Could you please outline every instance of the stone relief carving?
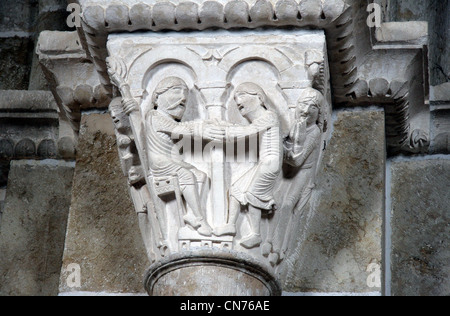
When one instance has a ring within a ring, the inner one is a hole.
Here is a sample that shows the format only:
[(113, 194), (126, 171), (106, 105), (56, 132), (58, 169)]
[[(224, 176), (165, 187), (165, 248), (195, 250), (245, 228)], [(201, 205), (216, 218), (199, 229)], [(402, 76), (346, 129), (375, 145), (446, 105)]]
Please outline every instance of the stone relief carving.
[(261, 225), (262, 211), (273, 212), (276, 208), (273, 193), (276, 181), (281, 172), (282, 160), (282, 141), (279, 118), (277, 114), (268, 108), (265, 93), (259, 86), (253, 83), (244, 83), (237, 87), (234, 93), (234, 99), (241, 115), (249, 121), (250, 125), (246, 126), (232, 125), (227, 127), (226, 134), (227, 139), (236, 139), (248, 137), (254, 135), (259, 137), (258, 163), (247, 173), (232, 183), (229, 193), (229, 207), (228, 222), (225, 226), (219, 227), (214, 231), (217, 236), (227, 235), (236, 236), (236, 223), (241, 210), (245, 208), (250, 226), (250, 233), (241, 239), (240, 245), (248, 249), (254, 248), (262, 244), (261, 233)]
[[(300, 229), (293, 221), (293, 214), (307, 207), (326, 138), (326, 123), (330, 114), (329, 88), (323, 32), (309, 31), (293, 36), (268, 37), (263, 35), (225, 36), (220, 39), (197, 36), (195, 45), (187, 39), (165, 37), (155, 38), (135, 36), (111, 38), (109, 45), (110, 57), (107, 61), (111, 80), (120, 90), (123, 100), (115, 99), (109, 107), (116, 127), (119, 151), (124, 172), (128, 179), (150, 259), (153, 263), (172, 254), (204, 248), (248, 254), (274, 274), (289, 251), (292, 230)], [(129, 47), (140, 47), (138, 52)]]

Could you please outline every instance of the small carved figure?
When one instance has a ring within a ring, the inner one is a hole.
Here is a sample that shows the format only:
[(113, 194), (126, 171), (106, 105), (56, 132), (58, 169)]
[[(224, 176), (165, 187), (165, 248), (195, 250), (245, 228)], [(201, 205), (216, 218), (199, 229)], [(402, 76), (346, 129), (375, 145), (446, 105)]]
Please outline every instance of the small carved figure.
[[(115, 127), (118, 151), (123, 172), (128, 178), (130, 193), (138, 215), (139, 224), (149, 259), (154, 262), (157, 256), (155, 248), (159, 248), (160, 255), (164, 256), (167, 250), (167, 233), (164, 228), (164, 224), (156, 214), (154, 207), (148, 207), (149, 195), (147, 187), (145, 183), (145, 175), (137, 150), (130, 124), (129, 118), (123, 110), (121, 103), (118, 99), (114, 99), (109, 106), (110, 113)], [(152, 241), (156, 241), (155, 245)]]
[(214, 234), (218, 236), (227, 235), (236, 235), (236, 224), (242, 205), (248, 209), (248, 217), (251, 228), (251, 233), (240, 241), (241, 245), (248, 249), (254, 248), (260, 245), (262, 241), (260, 230), (260, 226), (263, 210), (272, 211), (276, 208), (273, 193), (274, 186), (282, 168), (283, 154), (280, 125), (278, 115), (267, 107), (267, 98), (262, 88), (253, 83), (244, 83), (236, 88), (234, 99), (242, 116), (251, 123), (247, 126), (233, 125), (226, 128), (226, 139), (230, 142), (253, 135), (258, 135), (260, 140), (259, 161), (257, 165), (233, 183), (230, 192), (229, 220), (228, 224), (215, 230)]
[(141, 181), (145, 181), (145, 177), (133, 139), (132, 132), (127, 115), (124, 112), (121, 103), (115, 101), (110, 104), (109, 108), (112, 119), (115, 126), (117, 138), (117, 143), (122, 169), (124, 173), (128, 178), (129, 184), (133, 185)]
[[(284, 254), (287, 250), (293, 223), (293, 216), (296, 210), (301, 209), (306, 205), (309, 200), (314, 184), (317, 166), (319, 159), (321, 147), (321, 136), (323, 132), (325, 123), (324, 119), (325, 99), (319, 91), (312, 88), (308, 88), (303, 93), (298, 102), (295, 114), (295, 122), (292, 127), (289, 135), (284, 142), (284, 149), (285, 163), (290, 167), (284, 176), (289, 180), (287, 190), (281, 210), (292, 210), (288, 223), (288, 229), (277, 227), (275, 232), (279, 236), (285, 236), (274, 239), (282, 242), (282, 244), (274, 245), (273, 253), (270, 256), (271, 263), (276, 264), (280, 258), (283, 258)], [(269, 237), (263, 246), (263, 254), (267, 256), (272, 249), (272, 241), (269, 233)]]
[(320, 152), (320, 141), (324, 123), (323, 118), (323, 111), (325, 100), (322, 94), (317, 90), (308, 87), (304, 92), (298, 103), (295, 114), (296, 121), (293, 126), (289, 135), (284, 144), (285, 150), (285, 162), (294, 167), (301, 167), (301, 169), (314, 169)]
[(205, 236), (212, 236), (212, 230), (205, 218), (205, 213), (201, 204), (199, 185), (204, 189), (207, 178), (206, 174), (184, 161), (182, 155), (174, 149), (179, 136), (198, 137), (209, 140), (219, 139), (224, 137), (225, 132), (197, 121), (181, 122), (186, 110), (186, 103), (189, 91), (185, 82), (177, 77), (169, 77), (162, 80), (157, 86), (152, 97), (152, 104), (154, 108), (147, 113), (145, 118), (146, 148), (150, 171), (154, 178), (173, 176), (177, 177), (181, 194), (189, 207), (183, 218), (186, 223), (196, 229), (199, 234)]

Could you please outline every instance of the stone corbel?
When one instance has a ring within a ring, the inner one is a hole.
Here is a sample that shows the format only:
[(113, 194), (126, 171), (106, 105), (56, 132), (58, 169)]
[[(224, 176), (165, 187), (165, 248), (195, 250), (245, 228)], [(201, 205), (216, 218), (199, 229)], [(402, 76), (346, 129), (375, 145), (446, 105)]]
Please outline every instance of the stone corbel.
[(427, 22), (402, 22), (384, 23), (378, 28), (372, 28), (367, 25), (368, 12), (362, 4), (366, 1), (354, 0), (346, 1), (353, 9), (347, 11), (339, 17), (336, 27), (327, 29), (330, 61), (330, 69), (333, 85), (333, 97), (337, 106), (346, 106), (350, 105), (361, 106), (380, 105), (385, 107), (386, 113), (386, 131), (388, 150), (389, 155), (404, 154), (415, 154), (427, 152), (429, 147), (430, 123), (429, 92)]
[(81, 114), (82, 110), (90, 109), (107, 108), (110, 101), (108, 94), (98, 78), (98, 75), (93, 64), (82, 47), (80, 38), (76, 32), (51, 32), (47, 31), (41, 33), (38, 41), (37, 54), (47, 80), (59, 108), (60, 124), (60, 136), (58, 142), (61, 156), (68, 158), (74, 156), (80, 126)]

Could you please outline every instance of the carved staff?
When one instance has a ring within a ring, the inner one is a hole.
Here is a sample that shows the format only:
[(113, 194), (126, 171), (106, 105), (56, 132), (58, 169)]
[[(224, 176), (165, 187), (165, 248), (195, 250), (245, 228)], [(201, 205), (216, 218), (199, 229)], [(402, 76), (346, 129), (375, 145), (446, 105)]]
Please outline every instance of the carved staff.
[[(129, 85), (126, 79), (128, 71), (126, 65), (122, 59), (112, 57), (108, 57), (106, 61), (108, 66), (108, 71), (111, 81), (118, 87), (122, 97), (122, 103), (124, 112), (129, 116), (130, 123), (136, 146), (144, 171), (146, 180), (148, 179), (149, 175), (148, 173), (149, 167), (146, 157), (143, 134), (143, 121), (138, 103), (133, 96)], [(167, 230), (165, 224), (165, 216), (164, 212), (158, 211), (161, 208), (156, 207), (148, 212), (154, 212), (157, 216), (159, 224), (159, 228), (165, 240), (167, 240), (168, 236)], [(153, 230), (157, 231), (156, 224), (154, 221), (150, 221)], [(150, 190), (150, 184), (148, 184)]]
[(130, 87), (126, 79), (127, 73), (127, 68), (123, 60), (109, 56), (106, 61), (108, 66), (108, 72), (112, 82), (118, 87), (121, 93), (123, 101), (122, 102), (124, 112), (130, 117), (131, 126), (139, 156), (140, 157), (145, 170), (146, 176), (148, 176), (148, 167), (147, 162), (145, 159), (144, 145), (142, 140), (143, 122), (139, 109), (139, 105), (132, 95)]

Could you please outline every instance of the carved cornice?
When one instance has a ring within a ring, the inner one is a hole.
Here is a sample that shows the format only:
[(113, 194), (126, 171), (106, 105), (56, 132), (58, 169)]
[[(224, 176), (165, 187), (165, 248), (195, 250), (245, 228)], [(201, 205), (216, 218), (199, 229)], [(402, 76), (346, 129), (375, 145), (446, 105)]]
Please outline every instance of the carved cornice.
[(319, 0), (304, 0), (300, 2), (292, 0), (281, 0), (275, 3), (265, 0), (259, 0), (252, 5), (242, 0), (229, 1), (224, 5), (218, 1), (209, 1), (183, 2), (176, 4), (169, 2), (159, 2), (152, 0), (114, 1), (94, 1), (78, 0), (82, 7), (82, 23), (86, 41), (85, 45), (89, 50), (103, 83), (108, 91), (113, 91), (107, 73), (105, 60), (108, 56), (105, 48), (108, 34), (119, 32), (154, 31), (171, 30), (175, 31), (190, 30), (201, 30), (217, 28), (226, 29), (243, 28), (252, 29), (260, 27), (312, 27), (322, 29), (329, 27), (348, 7), (343, 0), (334, 0), (323, 2)]
[(330, 60), (330, 68), (335, 106), (360, 106), (373, 105), (384, 106), (386, 113), (386, 132), (388, 151), (391, 155), (402, 153), (408, 154), (422, 153), (427, 151), (429, 146), (430, 115), (429, 102), (429, 96), (427, 36), (427, 24), (423, 22), (404, 22), (384, 23), (378, 28), (368, 28), (366, 6), (372, 1), (348, 0), (346, 2), (351, 8), (342, 14), (333, 26), (326, 30)]
[(54, 97), (58, 105), (60, 117), (61, 126), (65, 127), (70, 124), (69, 130), (60, 130), (60, 139), (64, 138), (66, 143), (73, 143), (65, 145), (72, 148), (66, 148), (70, 152), (74, 150), (80, 126), (81, 115), (81, 111), (85, 109), (96, 108), (107, 108), (110, 101), (110, 97), (100, 81), (93, 63), (91, 62), (81, 44), (81, 40), (76, 32), (42, 32), (39, 37), (37, 51), (41, 65)]
[(174, 4), (168, 1), (143, 0), (135, 1), (91, 1), (81, 0), (77, 1), (82, 5), (83, 19), (85, 25), (98, 33), (108, 33), (120, 31), (127, 31), (148, 30), (152, 31), (171, 30), (177, 31), (186, 29), (197, 30), (203, 30), (214, 27), (227, 29), (234, 28), (255, 28), (263, 26), (296, 26), (300, 27), (313, 26), (324, 28), (340, 16), (347, 7), (343, 0), (304, 0), (299, 2), (292, 0), (282, 0), (276, 1), (258, 0), (253, 5), (246, 1), (240, 0), (226, 1), (225, 5), (218, 1), (187, 1)]
[(0, 160), (23, 159), (35, 159), (58, 158), (58, 152), (57, 142), (58, 133), (58, 120), (57, 107), (50, 92), (44, 91), (0, 91)]
[[(426, 30), (420, 22), (394, 23), (385, 23), (379, 28), (369, 28), (366, 22), (368, 14), (366, 9), (371, 0), (285, 0), (275, 1), (259, 0), (252, 4), (248, 1), (239, 0), (227, 1), (200, 1), (173, 3), (169, 1), (141, 0), (116, 1), (96, 0), (78, 0), (82, 8), (82, 37), (99, 74), (102, 83), (108, 92), (112, 92), (112, 86), (108, 78), (106, 62), (107, 57), (106, 44), (108, 34), (122, 32), (152, 31), (171, 30), (176, 31), (216, 29), (254, 29), (259, 27), (282, 28), (290, 27), (323, 29), (326, 33), (334, 102), (336, 106), (385, 105), (388, 123), (386, 127), (388, 147), (390, 154), (427, 152), (429, 128), (428, 75)], [(389, 70), (387, 75), (370, 66), (373, 60), (381, 60), (384, 69)], [(399, 63), (390, 54), (400, 54), (411, 63)], [(413, 93), (404, 93), (405, 87), (418, 90)], [(422, 141), (417, 141), (417, 134), (421, 135)]]

